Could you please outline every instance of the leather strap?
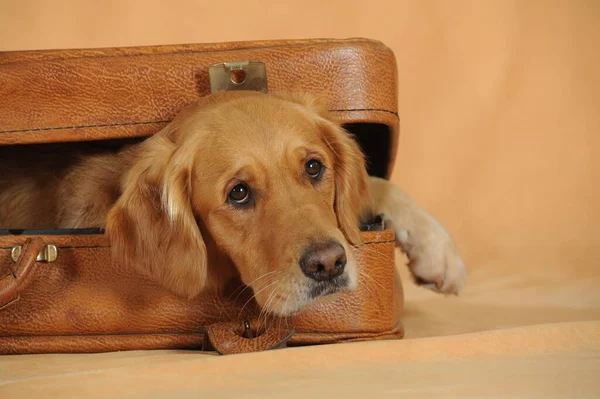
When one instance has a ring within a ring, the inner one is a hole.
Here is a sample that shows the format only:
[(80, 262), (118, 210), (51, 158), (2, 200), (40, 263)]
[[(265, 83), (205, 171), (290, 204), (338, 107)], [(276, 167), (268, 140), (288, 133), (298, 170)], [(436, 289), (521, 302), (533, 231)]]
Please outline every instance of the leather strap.
[(10, 267), (11, 273), (0, 280), (0, 309), (8, 306), (18, 300), (20, 293), (33, 281), (34, 272), (38, 264), (37, 258), (45, 243), (43, 239), (39, 237), (34, 237), (26, 240), (22, 247), (21, 254), (16, 263)]
[(215, 323), (207, 327), (207, 337), (209, 342), (205, 342), (202, 350), (214, 350), (222, 355), (255, 352), (280, 348), (285, 346), (287, 342), (294, 334), (294, 330), (290, 319), (280, 319), (271, 317), (260, 324), (255, 320), (249, 321)]

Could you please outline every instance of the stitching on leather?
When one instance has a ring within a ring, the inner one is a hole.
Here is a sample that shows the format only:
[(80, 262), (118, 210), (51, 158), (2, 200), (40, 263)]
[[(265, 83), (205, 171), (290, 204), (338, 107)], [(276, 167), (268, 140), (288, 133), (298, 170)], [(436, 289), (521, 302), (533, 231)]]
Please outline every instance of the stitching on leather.
[[(119, 123), (115, 124), (106, 124), (84, 125), (65, 126), (57, 127), (48, 127), (38, 128), (22, 129), (8, 130), (0, 131), (0, 134), (7, 133), (33, 132), (38, 131), (66, 130), (70, 129), (89, 128), (99, 128), (110, 127), (127, 126), (144, 125), (166, 123), (173, 121), (171, 120), (160, 120), (158, 121), (130, 122)], [(368, 108), (362, 109), (356, 108), (358, 109), (338, 109), (328, 110), (331, 112), (345, 112), (368, 111), (374, 111), (390, 113), (398, 117), (398, 113), (386, 109)]]
[[(203, 337), (205, 333), (205, 327), (201, 327), (198, 332), (174, 332), (152, 333), (146, 333), (142, 332), (138, 333), (113, 333), (65, 334), (42, 335), (8, 336), (0, 337), (0, 341), (7, 339), (37, 339), (63, 337), (112, 337), (145, 336), (182, 336)], [(330, 336), (345, 335), (365, 335), (363, 334), (378, 336), (383, 335), (394, 334), (393, 330), (398, 327), (395, 323), (391, 328), (384, 330), (369, 331), (371, 330), (346, 332), (342, 331), (325, 331), (321, 332), (313, 331), (297, 331), (296, 335), (301, 337), (303, 334), (308, 335)], [(368, 337), (349, 337), (349, 339), (356, 338), (366, 338)], [(307, 344), (301, 343), (298, 345), (305, 345)], [(290, 344), (295, 345), (299, 344)]]
[[(322, 46), (324, 44), (361, 44), (365, 43), (383, 45), (381, 42), (362, 38), (351, 38), (347, 39), (318, 39), (314, 42), (296, 43), (284, 43), (277, 45), (269, 45), (257, 47), (249, 46), (242, 46), (234, 48), (230, 48), (199, 50), (192, 50), (188, 51), (184, 50), (178, 51), (151, 53), (115, 54), (110, 54), (67, 57), (59, 58), (61, 57), (19, 60), (5, 63), (0, 63), (0, 65), (7, 65), (19, 62), (23, 63), (32, 62), (71, 61), (69, 60), (94, 59), (110, 58), (133, 57), (163, 56), (185, 55), (189, 54), (196, 55), (218, 52), (226, 53), (240, 51), (253, 51), (286, 48), (304, 48), (312, 46)], [(85, 51), (104, 50), (110, 50), (111, 49), (95, 49), (89, 48), (87, 49), (79, 49)], [(143, 50), (154, 46), (134, 46), (133, 48), (137, 47)], [(65, 49), (64, 52), (73, 51), (77, 51), (78, 49)], [(211, 43), (208, 45), (217, 45), (221, 43)], [(125, 50), (129, 47), (120, 47)]]
[[(110, 246), (108, 245), (96, 245), (94, 246), (58, 246), (58, 249), (93, 249), (110, 248)], [(397, 241), (393, 240), (387, 240), (385, 241), (367, 242), (363, 244), (360, 244), (359, 249), (361, 246), (374, 245), (394, 243)], [(8, 250), (12, 249), (12, 245), (11, 247), (0, 247), (0, 250)]]
[(393, 240), (388, 240), (384, 241), (369, 242), (359, 245), (358, 248), (360, 248), (360, 246), (371, 245), (375, 245), (391, 243), (395, 243), (397, 241)]
[(100, 333), (78, 334), (55, 334), (51, 335), (17, 336), (6, 336), (0, 337), (0, 341), (4, 339), (32, 339), (60, 337), (95, 337), (132, 336), (197, 336), (202, 337), (204, 334), (203, 330), (197, 333), (193, 332), (185, 333), (187, 332), (175, 332), (153, 333), (106, 333), (104, 334)]
[[(359, 339), (370, 338), (363, 335), (367, 335), (371, 337), (376, 337), (384, 335), (396, 335), (393, 331), (397, 327), (396, 323), (394, 326), (386, 330), (381, 330), (371, 331), (367, 330), (363, 331), (336, 331), (325, 331), (321, 332), (315, 331), (297, 331), (296, 334), (301, 340), (302, 335), (313, 336), (338, 336), (342, 335), (349, 336), (345, 339), (351, 340), (352, 339)], [(289, 344), (292, 346), (297, 346), (312, 345), (314, 344), (301, 342), (297, 343), (293, 342)], [(358, 337), (355, 335), (360, 335)]]
[(157, 121), (133, 122), (118, 123), (116, 124), (106, 124), (84, 125), (69, 126), (55, 127), (50, 127), (27, 129), (21, 129), (0, 131), (0, 133), (10, 133), (27, 132), (42, 131), (59, 130), (63, 130), (83, 128), (92, 128), (115, 127), (122, 126), (143, 125), (165, 123), (171, 122), (171, 120), (161, 120)]
[(362, 108), (357, 108), (355, 109), (337, 109), (329, 110), (329, 112), (344, 112), (365, 111), (375, 111), (389, 113), (396, 116), (397, 118), (400, 115), (396, 112), (385, 109), (372, 108), (368, 108), (360, 109)]

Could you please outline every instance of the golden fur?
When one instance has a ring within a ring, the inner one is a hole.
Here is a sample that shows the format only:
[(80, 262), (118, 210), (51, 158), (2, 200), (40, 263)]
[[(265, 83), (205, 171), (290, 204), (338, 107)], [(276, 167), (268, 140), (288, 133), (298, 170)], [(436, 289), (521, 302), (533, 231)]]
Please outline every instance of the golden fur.
[[(193, 297), (210, 285), (216, 287), (229, 277), (237, 275), (253, 289), (258, 303), (277, 314), (291, 314), (315, 299), (309, 293), (315, 283), (304, 274), (298, 264), (310, 243), (332, 240), (342, 245), (347, 258), (344, 275), (337, 288), (352, 289), (356, 283), (356, 270), (350, 247), (360, 242), (359, 219), (380, 212), (393, 220), (399, 243), (409, 255), (412, 270), (419, 282), (439, 292), (456, 293), (465, 279), (464, 267), (450, 237), (434, 219), (410, 200), (399, 188), (384, 180), (368, 177), (362, 152), (353, 138), (328, 116), (326, 106), (313, 96), (285, 93), (268, 94), (245, 92), (214, 94), (185, 109), (163, 130), (139, 144), (127, 146), (117, 152), (82, 151), (76, 164), (69, 164), (64, 154), (45, 159), (52, 147), (46, 145), (28, 155), (1, 149), (0, 165), (5, 172), (0, 179), (0, 228), (64, 228), (105, 227), (116, 259), (127, 267), (134, 267), (179, 295)], [(240, 182), (247, 184), (252, 194), (252, 204), (246, 207), (232, 205), (227, 199), (231, 189)], [(326, 167), (319, 180), (311, 180), (303, 170), (308, 159), (318, 159)], [(42, 159), (33, 163), (32, 155)]]

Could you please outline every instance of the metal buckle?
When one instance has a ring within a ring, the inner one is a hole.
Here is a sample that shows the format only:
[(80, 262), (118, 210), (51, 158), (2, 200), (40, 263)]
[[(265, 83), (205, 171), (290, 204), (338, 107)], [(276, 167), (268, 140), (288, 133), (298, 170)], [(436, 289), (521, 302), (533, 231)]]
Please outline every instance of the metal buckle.
[(254, 333), (252, 330), (250, 322), (248, 320), (244, 320), (243, 325), (244, 323), (244, 329), (243, 336), (250, 339), (255, 338)]
[[(58, 248), (53, 244), (46, 244), (42, 249), (35, 260), (39, 262), (44, 262), (51, 263), (57, 260), (58, 254)], [(17, 262), (21, 254), (22, 250), (22, 245), (18, 245), (11, 249), (11, 257), (14, 262)]]
[(237, 61), (235, 62), (226, 62), (215, 64), (209, 66), (209, 76), (211, 91), (213, 93), (220, 91), (253, 90), (265, 93), (268, 91), (266, 72), (266, 67), (264, 63), (259, 61)]

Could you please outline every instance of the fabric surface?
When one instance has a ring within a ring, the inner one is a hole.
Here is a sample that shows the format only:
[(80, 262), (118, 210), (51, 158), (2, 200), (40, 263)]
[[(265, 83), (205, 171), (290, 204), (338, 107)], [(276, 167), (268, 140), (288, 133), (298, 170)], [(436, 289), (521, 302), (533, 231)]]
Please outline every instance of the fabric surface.
[(408, 397), (527, 397), (564, 398), (597, 397), (600, 392), (600, 314), (598, 282), (563, 269), (549, 274), (524, 274), (515, 268), (495, 274), (492, 267), (471, 275), (471, 284), (460, 297), (444, 298), (406, 283), (408, 302), (405, 310), (406, 340), (367, 342), (285, 349), (245, 355), (218, 356), (189, 351), (144, 351), (81, 355), (29, 355), (0, 357), (0, 398), (52, 397), (61, 398), (150, 398), (237, 397), (302, 398), (306, 397), (349, 398), (380, 397), (402, 394)]
[(445, 225), (455, 238), (470, 273), (466, 289), (459, 297), (445, 298), (414, 287), (401, 264), (406, 294), (406, 340), (362, 343), (281, 350), (241, 356), (218, 357), (190, 352), (159, 351), (84, 355), (39, 355), (0, 358), (0, 397), (189, 397), (379, 397), (403, 394), (407, 397), (600, 397), (600, 125), (600, 2), (592, 0), (456, 1), (361, 0), (286, 2), (262, 1), (237, 13), (230, 3), (187, 0), (168, 2), (138, 1), (104, 2), (0, 0), (0, 50), (159, 44), (257, 39), (362, 36), (381, 40), (394, 50), (398, 65), (401, 130), (399, 154), (392, 178)]
[(544, 325), (458, 336), (409, 340), (402, 342), (375, 342), (332, 346), (300, 348), (226, 357), (203, 356), (187, 352), (148, 352), (114, 353), (98, 355), (24, 356), (13, 360), (9, 368), (4, 359), (0, 366), (5, 379), (12, 379), (11, 383), (0, 386), (0, 392), (6, 398), (50, 397), (73, 398), (154, 398), (230, 397), (303, 398), (307, 397), (348, 398), (381, 397), (386, 396), (463, 398), (468, 397), (562, 397), (567, 398), (596, 397), (600, 386), (597, 376), (600, 322), (576, 322), (561, 324)]

